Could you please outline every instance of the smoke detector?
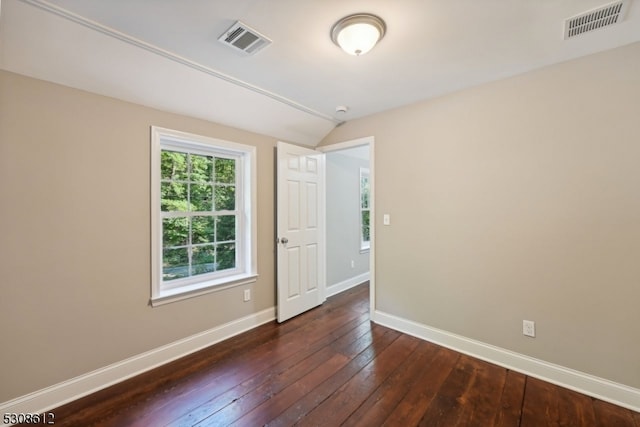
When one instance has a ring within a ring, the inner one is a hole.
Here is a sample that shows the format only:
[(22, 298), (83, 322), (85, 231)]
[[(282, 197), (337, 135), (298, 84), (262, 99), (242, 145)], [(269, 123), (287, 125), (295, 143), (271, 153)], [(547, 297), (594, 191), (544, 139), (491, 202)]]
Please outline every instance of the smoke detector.
[(254, 29), (245, 24), (240, 21), (236, 21), (233, 25), (222, 34), (218, 39), (222, 43), (246, 55), (252, 55), (269, 45), (272, 41)]
[(592, 31), (621, 22), (624, 18), (630, 0), (620, 0), (580, 14), (565, 20), (564, 35), (564, 39), (568, 39), (584, 33)]

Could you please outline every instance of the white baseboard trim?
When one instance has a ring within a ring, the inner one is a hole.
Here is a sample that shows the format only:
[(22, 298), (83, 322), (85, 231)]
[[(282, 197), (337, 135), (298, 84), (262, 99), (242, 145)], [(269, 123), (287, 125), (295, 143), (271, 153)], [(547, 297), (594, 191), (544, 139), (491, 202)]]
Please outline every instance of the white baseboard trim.
[(370, 273), (368, 272), (353, 277), (338, 283), (326, 287), (326, 297), (330, 297), (340, 293), (358, 285), (370, 279)]
[(534, 358), (508, 350), (418, 323), (376, 310), (372, 315), (372, 321), (379, 324), (419, 338), (506, 368), (597, 398), (635, 411), (640, 412), (640, 389), (631, 387), (558, 365)]
[(275, 319), (275, 306), (262, 311), (227, 323), (222, 325), (115, 363), (54, 385), (0, 404), (0, 413), (41, 413), (52, 409), (162, 365), (266, 323)]

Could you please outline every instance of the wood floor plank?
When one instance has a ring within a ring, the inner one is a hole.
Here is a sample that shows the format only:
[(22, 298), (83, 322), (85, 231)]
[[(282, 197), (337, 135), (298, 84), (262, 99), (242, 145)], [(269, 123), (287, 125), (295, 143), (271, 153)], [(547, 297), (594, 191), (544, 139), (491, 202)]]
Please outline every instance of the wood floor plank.
[(401, 334), (387, 328), (382, 327), (378, 325), (372, 325), (373, 332), (381, 330), (383, 334), (379, 336), (375, 336), (371, 344), (355, 356), (351, 361), (338, 371), (326, 379), (316, 387), (310, 390), (305, 390), (305, 394), (299, 395), (297, 400), (282, 413), (267, 423), (270, 426), (289, 426), (298, 422), (322, 402), (328, 398), (344, 384), (393, 342), (399, 338)]
[(594, 400), (593, 403), (597, 425), (599, 427), (636, 427), (632, 411), (623, 409), (610, 403), (599, 400)]
[(527, 377), (521, 427), (556, 426), (567, 426), (571, 425), (582, 426), (592, 426), (597, 425), (593, 408), (592, 399), (586, 396), (535, 378)]
[(497, 366), (462, 354), (457, 364), (440, 388), (437, 395), (419, 422), (419, 426), (482, 426), (491, 425), (497, 414), (506, 378), (506, 370)]
[(522, 406), (524, 398), (526, 379), (526, 375), (508, 369), (499, 407), (493, 425), (496, 427), (507, 427), (519, 425), (522, 413)]
[[(373, 327), (369, 322), (369, 332), (350, 342), (334, 342), (328, 350), (333, 356), (326, 362), (315, 368), (296, 381), (283, 388), (281, 391), (242, 416), (240, 420), (237, 420), (237, 425), (263, 425), (284, 411), (299, 399), (336, 373), (362, 352), (372, 345), (374, 340), (379, 339), (390, 331), (386, 329)], [(395, 339), (395, 334), (390, 336)]]
[[(218, 409), (209, 404), (202, 407), (197, 411), (192, 411), (182, 422), (168, 424), (173, 427), (192, 425), (197, 421), (208, 419), (206, 425), (227, 425), (240, 418), (290, 385), (296, 382), (315, 369), (321, 368), (324, 375), (346, 364), (349, 359), (340, 352), (346, 352), (349, 346), (353, 346), (359, 340), (366, 340), (371, 329), (368, 319), (338, 339), (314, 352), (305, 352), (306, 357), (296, 363), (286, 360), (268, 371), (273, 374), (269, 376), (267, 380), (256, 382), (252, 389), (243, 395), (236, 393), (230, 395), (225, 406)], [(206, 412), (201, 411), (204, 407)]]
[(460, 354), (445, 348), (440, 348), (436, 355), (424, 369), (411, 387), (405, 398), (401, 401), (383, 423), (384, 426), (392, 427), (399, 426), (416, 426), (438, 392), (442, 384), (449, 375), (460, 357)]
[(425, 367), (427, 366), (440, 349), (440, 347), (431, 343), (424, 341), (419, 344), (415, 352), (412, 353), (410, 357), (400, 363), (399, 369), (386, 381), (368, 397), (366, 401), (362, 403), (358, 409), (350, 415), (348, 419), (342, 425), (346, 427), (357, 426), (370, 426), (377, 425), (386, 419), (407, 394), (411, 387)]
[(385, 349), (372, 361), (365, 366), (348, 381), (304, 417), (305, 424), (316, 425), (340, 425), (380, 386), (419, 345), (419, 339), (406, 335), (402, 335)]
[[(280, 393), (242, 417), (235, 425), (263, 425), (278, 417), (285, 418), (287, 409), (292, 419), (296, 414), (296, 409), (290, 409), (297, 403), (297, 409), (301, 412), (305, 410), (304, 402), (299, 401), (304, 398), (311, 399), (308, 395), (313, 391), (319, 389), (324, 393), (330, 393), (342, 377), (347, 375), (353, 365), (357, 365), (371, 353), (374, 342), (379, 346), (389, 343), (398, 337), (393, 331), (372, 325), (371, 334), (363, 337), (347, 347), (338, 349), (338, 354), (346, 358), (345, 363), (328, 371), (326, 367), (319, 367), (286, 388)], [(311, 402), (308, 407), (312, 408), (316, 405)]]

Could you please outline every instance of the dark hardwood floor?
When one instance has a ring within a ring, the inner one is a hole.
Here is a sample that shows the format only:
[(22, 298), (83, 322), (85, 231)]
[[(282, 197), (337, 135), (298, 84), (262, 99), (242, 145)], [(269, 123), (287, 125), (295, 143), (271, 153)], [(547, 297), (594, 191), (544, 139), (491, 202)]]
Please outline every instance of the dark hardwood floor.
[(543, 426), (619, 426), (640, 427), (640, 414), (544, 382), (371, 323), (368, 316), (368, 285), (361, 285), (328, 300), (324, 305), (279, 325), (272, 322), (54, 410), (57, 426), (287, 426), (297, 424), (304, 426)]

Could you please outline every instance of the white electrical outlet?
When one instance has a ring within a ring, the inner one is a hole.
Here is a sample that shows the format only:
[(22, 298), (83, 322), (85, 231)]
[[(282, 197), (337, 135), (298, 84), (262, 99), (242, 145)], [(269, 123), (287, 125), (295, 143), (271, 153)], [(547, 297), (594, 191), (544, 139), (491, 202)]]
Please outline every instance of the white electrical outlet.
[(355, 261), (353, 260), (351, 260), (351, 268), (355, 268)]
[(245, 291), (244, 289), (244, 302), (250, 301), (251, 297), (251, 291), (250, 289), (246, 289)]
[(523, 320), (523, 335), (531, 337), (535, 337), (535, 322), (533, 321), (527, 320)]
[(384, 214), (383, 217), (383, 225), (387, 226), (391, 224), (390, 218), (390, 214)]

